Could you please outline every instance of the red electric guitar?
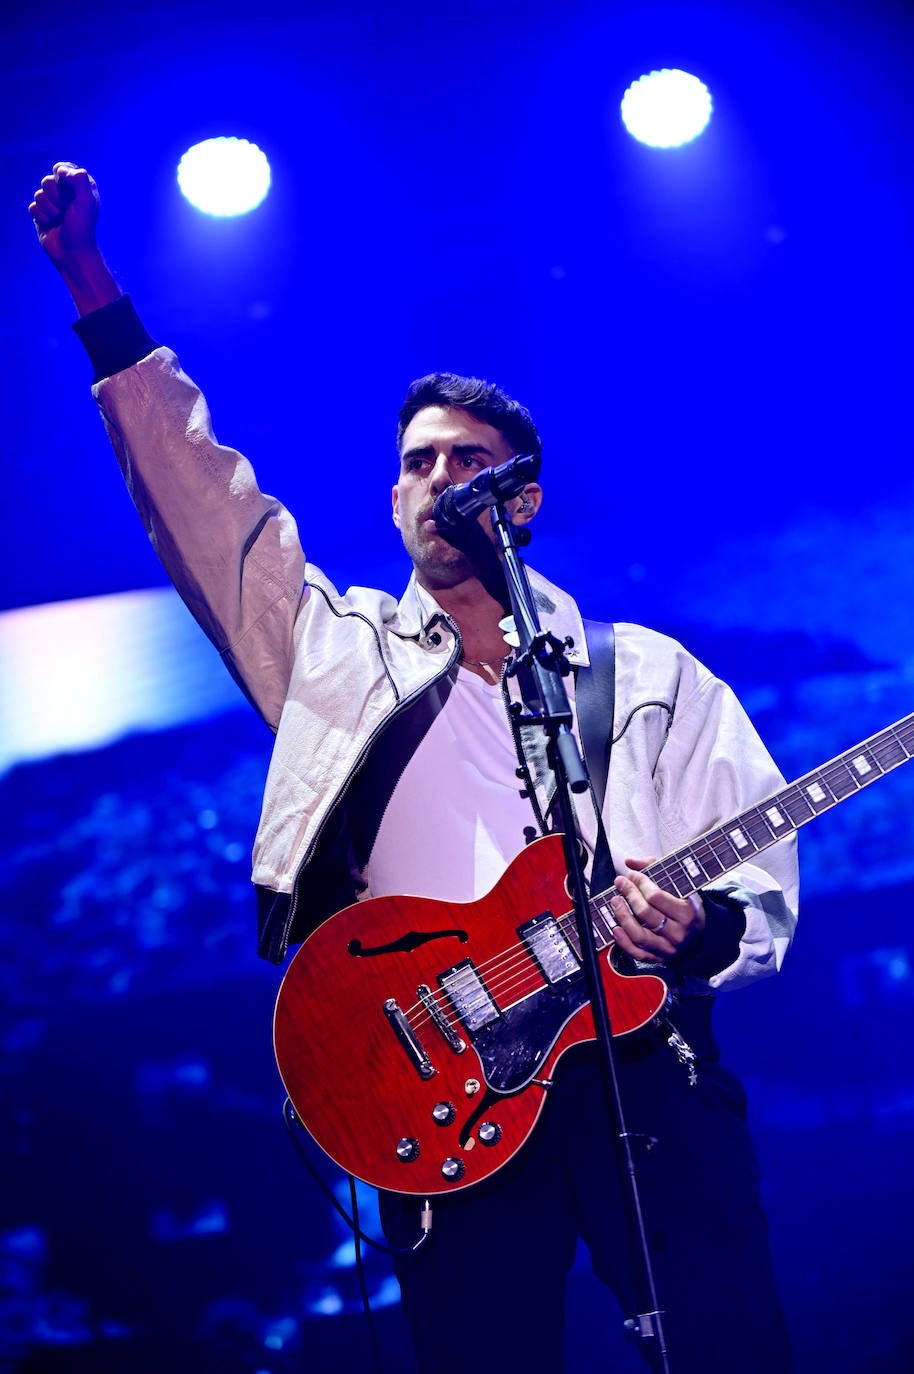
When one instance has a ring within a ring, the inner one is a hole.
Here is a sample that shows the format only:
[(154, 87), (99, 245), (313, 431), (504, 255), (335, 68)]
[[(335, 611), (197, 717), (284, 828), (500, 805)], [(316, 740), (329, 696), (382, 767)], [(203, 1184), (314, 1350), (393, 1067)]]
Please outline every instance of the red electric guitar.
[[(521, 1147), (535, 1125), (557, 1062), (566, 1049), (595, 1035), (567, 890), (561, 836), (539, 838), (520, 853), (488, 895), (469, 904), (413, 897), (380, 897), (356, 903), (327, 920), (303, 944), (284, 975), (274, 1015), (274, 1045), (280, 1073), (295, 1110), (316, 1143), (345, 1170), (381, 1189), (431, 1196), (466, 1188), (494, 1174)], [(652, 865), (646, 872), (660, 887), (681, 897), (696, 891), (914, 756), (914, 713)], [(622, 974), (613, 963), (611, 890), (589, 901), (614, 1036), (631, 1034), (661, 1019), (670, 994), (663, 979), (651, 973)]]

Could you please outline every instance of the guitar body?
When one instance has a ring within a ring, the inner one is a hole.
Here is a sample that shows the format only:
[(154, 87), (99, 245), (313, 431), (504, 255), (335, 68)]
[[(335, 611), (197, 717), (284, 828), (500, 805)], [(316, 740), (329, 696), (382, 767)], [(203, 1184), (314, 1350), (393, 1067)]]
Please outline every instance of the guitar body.
[[(562, 838), (552, 834), (526, 847), (487, 896), (469, 904), (405, 897), (374, 898), (344, 909), (313, 933), (292, 960), (280, 989), (274, 1020), (274, 1043), (281, 1076), (297, 1113), (319, 1146), (345, 1170), (382, 1189), (430, 1196), (472, 1186), (503, 1167), (529, 1136), (543, 1105), (557, 1060), (573, 1045), (595, 1036), (566, 888)], [(645, 873), (664, 890), (683, 897), (711, 883), (914, 756), (913, 713), (652, 864)], [(667, 1002), (667, 985), (656, 975), (624, 976), (611, 963), (610, 892), (589, 898), (613, 1034), (626, 1035), (655, 1020)]]
[[(274, 1012), (274, 1045), (281, 1076), (295, 1110), (318, 1145), (344, 1169), (378, 1188), (431, 1196), (469, 1187), (501, 1169), (528, 1138), (542, 1108), (557, 1061), (568, 1048), (595, 1035), (583, 974), (573, 948), (562, 839), (554, 834), (533, 842), (514, 860), (491, 892), (475, 902), (461, 903), (411, 897), (377, 897), (350, 906), (325, 922), (303, 944), (285, 973)], [(624, 976), (613, 967), (608, 949), (599, 956), (614, 1035), (628, 1034), (651, 1022), (665, 1006), (668, 988), (655, 975)]]

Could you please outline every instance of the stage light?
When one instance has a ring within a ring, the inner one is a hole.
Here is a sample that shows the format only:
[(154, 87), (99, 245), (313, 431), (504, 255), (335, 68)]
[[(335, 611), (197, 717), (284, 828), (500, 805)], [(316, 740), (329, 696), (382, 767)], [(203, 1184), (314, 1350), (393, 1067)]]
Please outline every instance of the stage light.
[(269, 162), (261, 149), (247, 140), (233, 137), (209, 138), (191, 147), (182, 157), (177, 172), (179, 186), (186, 199), (198, 209), (213, 216), (227, 217), (245, 214), (257, 207), (263, 200), (269, 189), (271, 177)]
[(626, 128), (635, 139), (652, 147), (663, 148), (678, 147), (693, 140), (704, 130), (710, 119), (713, 107), (709, 90), (697, 77), (678, 69), (663, 69), (644, 76), (630, 85), (621, 101), (621, 116)]

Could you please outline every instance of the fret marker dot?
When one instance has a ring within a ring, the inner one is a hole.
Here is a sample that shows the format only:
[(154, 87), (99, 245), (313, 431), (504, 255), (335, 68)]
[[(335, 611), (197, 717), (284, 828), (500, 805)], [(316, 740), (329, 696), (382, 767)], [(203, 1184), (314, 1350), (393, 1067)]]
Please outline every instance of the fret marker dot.
[(737, 849), (741, 849), (747, 846), (747, 840), (743, 831), (737, 828), (729, 832), (730, 838)]
[(777, 827), (784, 824), (784, 818), (780, 811), (775, 807), (770, 807), (765, 813), (773, 826)]
[(816, 782), (808, 786), (806, 790), (811, 799), (815, 802), (820, 802), (826, 800), (826, 793), (820, 784)]
[(864, 756), (860, 755), (853, 759), (853, 765), (859, 775), (864, 775), (873, 770)]

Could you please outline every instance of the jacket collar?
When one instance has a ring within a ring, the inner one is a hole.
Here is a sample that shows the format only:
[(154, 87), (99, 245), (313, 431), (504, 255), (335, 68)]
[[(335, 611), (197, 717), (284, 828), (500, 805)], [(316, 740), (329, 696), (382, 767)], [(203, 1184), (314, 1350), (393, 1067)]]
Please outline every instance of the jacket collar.
[[(581, 615), (574, 599), (529, 567), (527, 571), (542, 628), (562, 639), (569, 636), (573, 641), (573, 647), (567, 653), (574, 666), (590, 664)], [(434, 625), (442, 619), (451, 624), (429, 591), (419, 587), (413, 572), (397, 608), (396, 617), (388, 628), (404, 638), (425, 639)]]

